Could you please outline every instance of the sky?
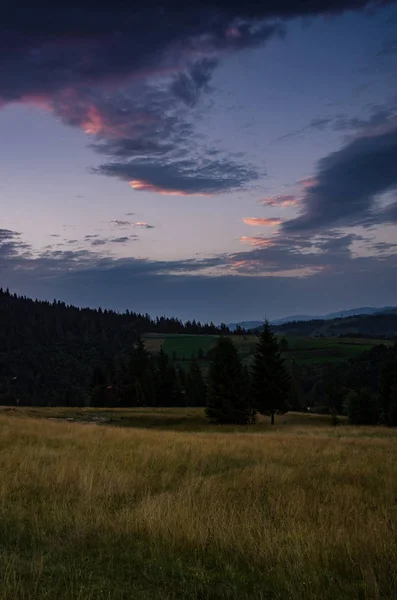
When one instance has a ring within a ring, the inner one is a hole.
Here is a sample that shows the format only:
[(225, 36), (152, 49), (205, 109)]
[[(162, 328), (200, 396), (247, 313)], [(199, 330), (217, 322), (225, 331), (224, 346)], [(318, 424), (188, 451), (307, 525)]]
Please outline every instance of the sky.
[(320, 314), (360, 306), (397, 305), (397, 1), (311, 0), (300, 5), (289, 0), (237, 3), (215, 0), (189, 3), (148, 1), (132, 8), (120, 0), (110, 3), (72, 0), (52, 7), (45, 2), (7, 5), (0, 27), (0, 285), (20, 294), (79, 305), (171, 315), (217, 322), (281, 317), (290, 314)]

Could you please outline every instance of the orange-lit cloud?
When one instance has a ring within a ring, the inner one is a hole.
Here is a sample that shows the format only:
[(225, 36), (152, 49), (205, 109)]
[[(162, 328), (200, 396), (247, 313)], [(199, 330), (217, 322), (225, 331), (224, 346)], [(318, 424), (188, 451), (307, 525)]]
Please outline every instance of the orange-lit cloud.
[(243, 221), (246, 224), (252, 226), (261, 226), (272, 227), (278, 225), (280, 225), (282, 221), (278, 217), (272, 218), (255, 218), (251, 217), (253, 218), (244, 218)]
[(81, 123), (81, 127), (85, 133), (90, 134), (97, 134), (102, 132), (104, 128), (104, 123), (99, 112), (95, 106), (90, 105), (87, 112), (86, 119)]
[(154, 226), (149, 224), (146, 222), (139, 222), (139, 221), (132, 224), (136, 227), (140, 227), (146, 229), (153, 229), (154, 227)]
[(39, 108), (43, 110), (52, 110), (51, 100), (47, 97), (43, 95), (26, 95), (21, 98), (19, 102), (25, 104)]
[(191, 196), (211, 196), (211, 194), (200, 193), (194, 192), (190, 193), (182, 190), (177, 190), (165, 189), (142, 180), (133, 180), (129, 182), (129, 183), (133, 189), (140, 191), (144, 191), (153, 192), (159, 193), (163, 195), (168, 195)]
[(256, 247), (263, 248), (272, 246), (275, 243), (269, 238), (264, 238), (260, 236), (242, 236), (240, 239), (241, 242), (249, 244), (254, 247)]
[(315, 184), (316, 186), (317, 181), (315, 177), (308, 177), (300, 180), (297, 182), (304, 188), (309, 188), (314, 186)]
[(236, 270), (239, 271), (248, 273), (252, 272), (256, 272), (258, 271), (258, 267), (260, 267), (260, 262), (256, 260), (248, 259), (244, 260), (243, 258), (242, 260), (238, 260), (231, 263), (230, 266), (231, 268)]
[(299, 199), (292, 195), (278, 195), (266, 198), (261, 200), (261, 204), (274, 207), (282, 207), (295, 206), (299, 203)]
[(93, 135), (98, 134), (104, 134), (108, 136), (117, 136), (122, 134), (121, 128), (110, 124), (106, 118), (97, 107), (92, 104), (91, 103), (88, 107), (86, 114), (83, 120), (80, 124), (81, 129), (87, 134)]

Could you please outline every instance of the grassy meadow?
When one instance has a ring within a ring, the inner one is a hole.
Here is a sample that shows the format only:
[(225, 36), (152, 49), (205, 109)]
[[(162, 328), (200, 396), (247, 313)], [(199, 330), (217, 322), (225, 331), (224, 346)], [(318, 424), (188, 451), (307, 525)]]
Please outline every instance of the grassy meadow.
[[(392, 345), (392, 341), (361, 338), (342, 338), (332, 337), (324, 338), (297, 336), (278, 336), (281, 338), (285, 337), (288, 343), (288, 349), (284, 354), (287, 362), (292, 360), (299, 364), (322, 364), (331, 362), (335, 363), (348, 360), (378, 344)], [(205, 356), (215, 345), (219, 336), (213, 335), (161, 334), (147, 334), (144, 338), (146, 348), (153, 353), (159, 352), (161, 347), (170, 358), (179, 361), (189, 360), (193, 357), (198, 358), (200, 348)], [(237, 348), (241, 358), (245, 364), (250, 364), (255, 348), (256, 336), (231, 335), (233, 341)]]
[(20, 409), (0, 411), (0, 600), (122, 600), (287, 599), (340, 600), (397, 598), (397, 437), (395, 429), (331, 426), (328, 416), (290, 414), (278, 417), (274, 429), (264, 420), (255, 427), (225, 428), (206, 425), (202, 410), (114, 410)]

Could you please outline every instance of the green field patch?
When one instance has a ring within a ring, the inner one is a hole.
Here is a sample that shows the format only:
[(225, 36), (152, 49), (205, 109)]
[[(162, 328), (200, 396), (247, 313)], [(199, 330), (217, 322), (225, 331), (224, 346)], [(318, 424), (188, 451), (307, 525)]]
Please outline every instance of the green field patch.
[(202, 351), (204, 357), (215, 345), (217, 340), (217, 336), (196, 335), (186, 336), (174, 335), (176, 336), (169, 336), (164, 339), (163, 348), (164, 352), (171, 358), (177, 359), (185, 359), (198, 358)]

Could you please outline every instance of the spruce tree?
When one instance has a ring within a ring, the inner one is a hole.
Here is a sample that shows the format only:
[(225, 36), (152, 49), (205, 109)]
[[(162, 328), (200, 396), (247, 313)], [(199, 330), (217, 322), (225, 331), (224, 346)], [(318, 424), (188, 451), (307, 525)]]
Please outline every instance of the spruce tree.
[(381, 374), (379, 390), (379, 400), (381, 408), (381, 422), (390, 426), (397, 426), (397, 358), (388, 363), (384, 364)]
[(160, 351), (156, 358), (156, 364), (154, 372), (154, 386), (155, 404), (158, 406), (171, 406), (175, 405), (175, 398), (177, 385), (175, 368), (170, 363), (168, 356), (161, 347)]
[(194, 360), (190, 363), (186, 378), (185, 384), (186, 390), (186, 401), (189, 406), (206, 406), (207, 387), (202, 374), (201, 369), (196, 360)]
[(142, 405), (146, 403), (149, 374), (150, 360), (150, 355), (146, 349), (143, 341), (139, 339), (130, 356), (127, 365), (122, 381), (122, 402), (124, 406), (131, 406)]
[(244, 388), (244, 377), (242, 368), (242, 364), (235, 347), (231, 339), (227, 337), (220, 337), (214, 350), (213, 359), (209, 367), (208, 380), (208, 388), (206, 414), (207, 418), (212, 422), (223, 424), (246, 424), (253, 422), (253, 412), (248, 401), (246, 391)]
[(360, 391), (352, 390), (348, 394), (346, 400), (346, 411), (350, 425), (374, 425), (378, 423), (378, 409), (376, 401), (374, 397), (369, 390), (365, 389), (358, 390)]
[(280, 411), (286, 411), (289, 395), (289, 376), (280, 352), (278, 341), (272, 330), (268, 321), (266, 320), (261, 334), (257, 343), (252, 368), (252, 399), (255, 409), (262, 414), (271, 416), (271, 423), (274, 424), (274, 413)]

